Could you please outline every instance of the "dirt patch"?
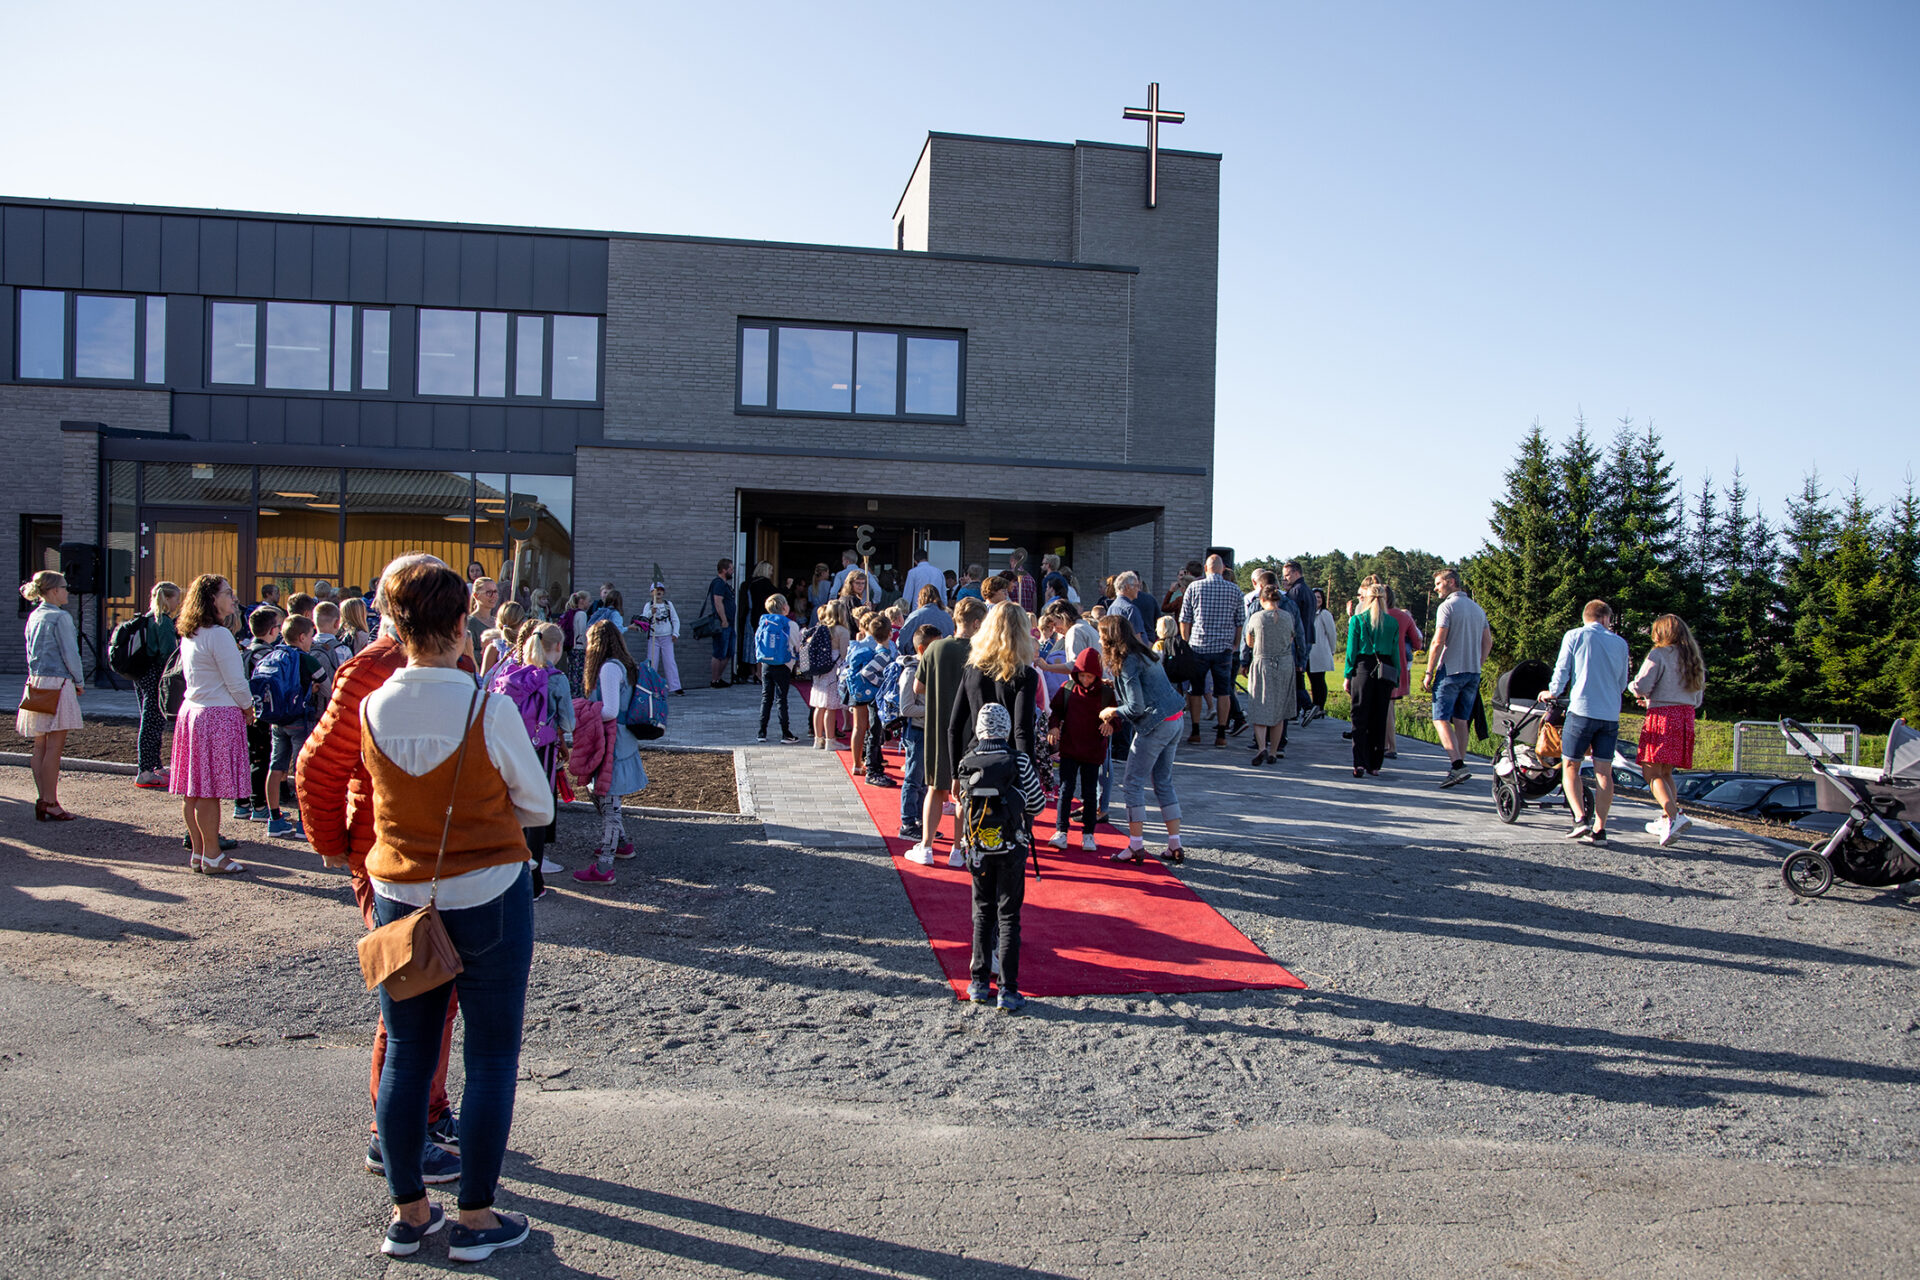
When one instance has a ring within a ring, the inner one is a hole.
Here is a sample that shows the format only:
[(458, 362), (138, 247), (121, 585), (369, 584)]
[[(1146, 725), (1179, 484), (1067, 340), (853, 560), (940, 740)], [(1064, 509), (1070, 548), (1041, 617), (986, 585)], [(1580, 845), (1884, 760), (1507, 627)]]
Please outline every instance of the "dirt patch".
[[(81, 727), (68, 733), (63, 752), (64, 757), (131, 764), (137, 763), (138, 725), (130, 722), (87, 720)], [(14, 718), (7, 717), (0, 721), (0, 752), (31, 753), (33, 740), (17, 733)], [(161, 760), (167, 760), (171, 745), (171, 729), (163, 731)]]

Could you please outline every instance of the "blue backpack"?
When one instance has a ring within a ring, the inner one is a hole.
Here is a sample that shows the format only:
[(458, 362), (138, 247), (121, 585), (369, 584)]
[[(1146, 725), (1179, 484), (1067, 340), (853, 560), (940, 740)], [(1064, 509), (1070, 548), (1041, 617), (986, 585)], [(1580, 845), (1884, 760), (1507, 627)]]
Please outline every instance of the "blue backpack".
[(665, 735), (669, 716), (667, 683), (649, 662), (639, 660), (633, 689), (621, 718), (626, 727), (640, 740), (655, 740)]
[(260, 721), (268, 725), (294, 724), (305, 720), (309, 713), (308, 689), (301, 677), (301, 653), (294, 645), (278, 644), (267, 650), (255, 665), (249, 683)]
[(785, 615), (770, 613), (762, 618), (757, 629), (755, 639), (756, 661), (767, 664), (788, 665), (793, 663), (794, 658), (789, 621)]
[(876, 717), (885, 732), (894, 732), (906, 724), (901, 709), (901, 686), (904, 675), (918, 662), (918, 658), (897, 655), (887, 667), (877, 702)]
[(871, 705), (879, 694), (889, 655), (887, 650), (870, 639), (862, 639), (850, 645), (843, 666), (844, 699), (854, 705)]

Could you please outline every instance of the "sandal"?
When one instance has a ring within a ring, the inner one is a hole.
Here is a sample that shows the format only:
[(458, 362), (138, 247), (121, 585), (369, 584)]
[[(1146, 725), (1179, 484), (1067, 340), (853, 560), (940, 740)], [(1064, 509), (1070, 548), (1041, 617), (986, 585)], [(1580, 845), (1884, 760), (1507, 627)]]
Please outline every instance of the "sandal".
[(195, 874), (202, 874), (202, 858), (198, 855), (194, 855), (190, 854), (188, 861), (188, 869)]
[(1184, 850), (1182, 845), (1169, 845), (1166, 849), (1162, 859), (1165, 863), (1177, 865), (1184, 862)]
[(1109, 855), (1109, 860), (1118, 863), (1137, 863), (1143, 860), (1144, 852), (1144, 847), (1140, 849), (1123, 849)]
[(221, 853), (218, 857), (202, 857), (200, 870), (203, 875), (230, 875), (242, 873), (248, 870), (245, 865)]

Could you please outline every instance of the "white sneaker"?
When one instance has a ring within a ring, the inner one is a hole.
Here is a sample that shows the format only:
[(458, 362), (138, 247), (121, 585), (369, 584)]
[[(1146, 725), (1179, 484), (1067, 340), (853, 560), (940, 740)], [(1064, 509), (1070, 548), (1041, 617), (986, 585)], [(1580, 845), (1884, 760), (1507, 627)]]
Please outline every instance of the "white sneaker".
[(948, 867), (958, 869), (968, 867), (967, 857), (963, 847), (955, 846), (949, 856)]
[(1048, 843), (1056, 849), (1065, 851), (1069, 846), (1070, 842), (1069, 833), (1064, 829), (1057, 831), (1050, 839)]
[(1653, 836), (1660, 842), (1664, 844), (1667, 838), (1670, 827), (1669, 821), (1664, 817), (1644, 823), (1645, 829), (1649, 835)]
[(565, 869), (562, 865), (550, 858), (543, 856), (540, 863), (540, 870), (543, 875), (555, 875)]
[(1090, 853), (1095, 852), (1097, 847), (1096, 838), (1091, 834), (1083, 834), (1080, 845), (1081, 851)]
[(1682, 831), (1693, 824), (1692, 819), (1686, 814), (1682, 812), (1672, 821), (1667, 830), (1661, 837), (1659, 843), (1663, 846), (1671, 845)]
[(934, 850), (925, 843), (916, 843), (907, 850), (903, 856), (909, 861), (920, 865), (933, 866), (935, 859)]

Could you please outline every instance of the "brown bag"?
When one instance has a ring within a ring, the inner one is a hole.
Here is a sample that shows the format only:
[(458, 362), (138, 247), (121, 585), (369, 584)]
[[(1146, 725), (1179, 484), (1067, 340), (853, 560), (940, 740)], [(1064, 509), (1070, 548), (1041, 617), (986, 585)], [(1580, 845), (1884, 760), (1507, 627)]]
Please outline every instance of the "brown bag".
[(35, 687), (30, 679), (25, 688), (18, 710), (52, 716), (57, 713), (65, 683), (51, 687)]
[(409, 999), (449, 982), (465, 968), (437, 909), (437, 888), (466, 751), (475, 717), (475, 700), (483, 717), (486, 703), (477, 686), (469, 705), (466, 724), (453, 775), (453, 789), (446, 811), (428, 905), (365, 934), (357, 943), (360, 964), (367, 991), (382, 985), (394, 1000)]

